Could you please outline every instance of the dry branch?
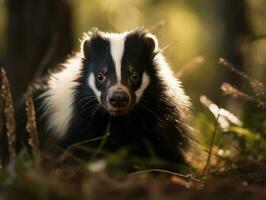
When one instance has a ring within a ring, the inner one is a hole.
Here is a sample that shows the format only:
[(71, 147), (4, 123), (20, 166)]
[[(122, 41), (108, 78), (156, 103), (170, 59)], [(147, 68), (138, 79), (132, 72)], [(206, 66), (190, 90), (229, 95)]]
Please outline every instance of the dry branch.
[(148, 170), (143, 170), (134, 172), (129, 174), (128, 176), (133, 176), (145, 173), (149, 173), (154, 172), (164, 173), (176, 176), (183, 179), (187, 181), (193, 181), (199, 183), (201, 183), (201, 180), (196, 178), (194, 178), (190, 175), (186, 175), (174, 172), (168, 170), (160, 169), (146, 169)]
[[(0, 97), (0, 138), (3, 138), (1, 137), (3, 133), (3, 120), (2, 122), (3, 118), (3, 114), (4, 110), (3, 100), (1, 96)], [(1, 87), (0, 89), (0, 93), (3, 93), (1, 91)], [(1, 78), (0, 80), (1, 82)]]
[(171, 42), (170, 42), (167, 44), (162, 48), (161, 47), (161, 52), (163, 52), (169, 48), (173, 46), (177, 43), (177, 41), (173, 41)]
[(14, 113), (13, 102), (11, 93), (8, 79), (6, 73), (6, 72), (2, 67), (1, 69), (1, 78), (2, 82), (1, 89), (2, 90), (1, 95), (4, 102), (4, 111), (6, 120), (6, 124), (7, 134), (9, 154), (10, 158), (15, 158), (16, 156), (16, 126), (15, 122)]
[(183, 76), (183, 75), (188, 73), (192, 71), (198, 66), (204, 63), (205, 59), (203, 56), (200, 56), (196, 57), (191, 60), (180, 68), (176, 74), (175, 74), (177, 78), (179, 78)]
[(259, 99), (249, 95), (232, 86), (231, 84), (227, 83), (223, 83), (221, 86), (221, 90), (222, 90), (224, 94), (233, 96), (234, 97), (239, 97), (247, 101), (256, 103), (256, 105), (264, 110), (266, 110), (266, 106), (264, 102), (263, 102)]
[(220, 64), (226, 67), (234, 73), (238, 75), (244, 79), (248, 81), (249, 84), (253, 89), (257, 96), (264, 96), (266, 93), (266, 88), (264, 84), (260, 81), (252, 78), (250, 76), (239, 70), (231, 63), (222, 58), (219, 59), (219, 64)]
[(37, 127), (36, 122), (36, 118), (34, 104), (32, 96), (32, 89), (33, 88), (29, 87), (26, 95), (27, 97), (26, 102), (26, 106), (27, 120), (26, 129), (29, 134), (29, 140), (28, 142), (32, 149), (33, 154), (36, 159), (37, 162), (40, 162), (40, 155), (39, 144)]
[[(3, 131), (4, 127), (3, 120), (3, 116), (4, 108), (2, 96), (0, 96), (0, 138), (2, 141), (3, 137), (3, 133), (4, 135)], [(2, 156), (2, 152), (0, 155), (0, 156), (2, 167), (4, 164), (4, 159), (5, 161), (3, 154)], [(1, 148), (0, 150), (1, 153), (2, 149), (4, 147), (0, 147)], [(0, 86), (0, 93), (2, 93), (1, 88)], [(1, 82), (1, 77), (0, 79), (0, 84)], [(1, 144), (3, 142), (1, 141), (0, 141)]]
[(154, 32), (159, 29), (165, 25), (165, 22), (163, 20), (159, 20), (161, 21), (155, 22), (156, 23), (149, 25), (151, 26), (148, 26), (147, 30), (151, 31), (149, 32)]

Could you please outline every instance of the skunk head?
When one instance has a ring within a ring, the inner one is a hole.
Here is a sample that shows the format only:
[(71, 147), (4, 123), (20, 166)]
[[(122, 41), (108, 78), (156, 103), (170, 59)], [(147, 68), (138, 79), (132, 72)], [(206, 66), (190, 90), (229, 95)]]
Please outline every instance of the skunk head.
[[(158, 49), (157, 39), (154, 36), (142, 29), (138, 29), (133, 31), (121, 33), (106, 33), (94, 30), (85, 35), (81, 44), (81, 51), (66, 61), (58, 71), (51, 74), (47, 81), (47, 89), (38, 96), (41, 101), (40, 109), (47, 120), (47, 131), (52, 132), (59, 138), (63, 138), (66, 134), (71, 126), (75, 127), (77, 123), (87, 123), (88, 118), (92, 119), (97, 117), (96, 115), (103, 117), (109, 117), (103, 109), (109, 114), (115, 116), (123, 116), (136, 109), (143, 111), (144, 107), (146, 111), (141, 113), (148, 112), (157, 117), (153, 112), (156, 106), (160, 111), (158, 113), (165, 113), (167, 119), (177, 120), (181, 121), (187, 117), (184, 111), (188, 108), (189, 102), (188, 98), (185, 94), (179, 81), (175, 79), (172, 72), (165, 61), (163, 56)], [(161, 108), (160, 105), (168, 105)], [(135, 108), (136, 104), (141, 105)]]
[(154, 36), (141, 29), (139, 29), (131, 32), (119, 33), (104, 33), (96, 30), (91, 32), (85, 36), (81, 46), (84, 58), (83, 62), (84, 74), (86, 78), (86, 83), (93, 93), (99, 103), (112, 115), (118, 116), (126, 114), (133, 109), (135, 104), (139, 101), (145, 90), (149, 86), (151, 79), (150, 75), (151, 73), (153, 63), (153, 59), (157, 52), (157, 41)]

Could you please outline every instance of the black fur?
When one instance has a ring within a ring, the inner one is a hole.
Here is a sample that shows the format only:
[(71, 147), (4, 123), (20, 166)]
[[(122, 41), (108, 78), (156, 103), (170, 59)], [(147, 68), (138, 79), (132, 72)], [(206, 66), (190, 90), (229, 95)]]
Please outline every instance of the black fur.
[[(147, 32), (142, 29), (139, 29), (132, 32), (127, 36), (124, 53), (122, 61), (122, 84), (128, 88), (133, 97), (133, 103), (136, 99), (133, 94), (141, 85), (141, 79), (133, 83), (128, 80), (131, 78), (126, 66), (134, 66), (141, 76), (145, 70), (150, 79), (150, 83), (139, 102), (124, 116), (111, 116), (106, 109), (102, 107), (97, 109), (96, 105), (98, 104), (96, 98), (89, 103), (83, 99), (87, 97), (95, 95), (88, 84), (88, 77), (90, 73), (98, 73), (104, 67), (108, 66), (109, 74), (105, 84), (96, 84), (96, 87), (104, 93), (116, 82), (114, 62), (110, 53), (110, 44), (107, 38), (102, 37), (97, 30), (90, 34), (90, 38), (83, 43), (84, 58), (83, 58), (81, 71), (76, 80), (78, 86), (73, 88), (74, 100), (74, 113), (65, 137), (59, 140), (54, 137), (55, 144), (64, 149), (73, 144), (99, 137), (104, 135), (109, 127), (110, 134), (104, 147), (104, 150), (111, 152), (117, 151), (124, 147), (129, 149), (130, 155), (140, 156), (146, 158), (151, 156), (151, 149), (158, 158), (173, 164), (185, 164), (184, 153), (188, 146), (188, 141), (190, 136), (187, 121), (187, 113), (189, 104), (179, 85), (176, 85), (177, 93), (178, 98), (171, 96), (168, 92), (169, 86), (160, 74), (160, 67), (154, 60), (160, 52), (156, 47), (155, 41), (147, 36)], [(38, 130), (40, 134), (40, 140), (42, 149), (51, 148), (50, 140), (47, 139), (49, 135), (54, 135), (47, 132), (47, 120), (50, 115), (43, 115), (44, 110), (43, 105), (45, 97), (41, 98), (39, 96), (48, 89), (45, 77), (43, 82), (34, 84), (34, 98), (38, 122)], [(95, 143), (88, 143), (87, 146), (95, 148), (99, 145), (100, 141)], [(21, 116), (25, 114), (21, 108), (18, 122)], [(21, 128), (25, 125), (25, 120), (23, 123), (19, 123)], [(22, 143), (20, 139), (18, 146)]]

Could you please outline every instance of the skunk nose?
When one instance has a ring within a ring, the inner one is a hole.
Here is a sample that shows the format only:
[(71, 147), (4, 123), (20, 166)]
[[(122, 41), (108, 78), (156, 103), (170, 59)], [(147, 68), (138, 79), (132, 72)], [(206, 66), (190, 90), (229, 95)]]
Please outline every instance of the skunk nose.
[(111, 96), (110, 96), (108, 100), (110, 104), (114, 107), (118, 108), (120, 107), (124, 107), (128, 105), (129, 101), (129, 99), (130, 99), (128, 94), (127, 93), (127, 92), (120, 90), (116, 91), (114, 91)]

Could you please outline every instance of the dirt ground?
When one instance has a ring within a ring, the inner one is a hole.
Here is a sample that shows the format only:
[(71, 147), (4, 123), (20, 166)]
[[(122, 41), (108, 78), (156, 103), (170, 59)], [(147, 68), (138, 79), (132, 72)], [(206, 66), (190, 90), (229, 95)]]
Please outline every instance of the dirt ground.
[(174, 175), (165, 171), (139, 171), (138, 173), (124, 174), (122, 175), (118, 173), (110, 175), (108, 172), (89, 172), (83, 168), (65, 168), (54, 170), (30, 170), (21, 174), (13, 180), (11, 184), (6, 181), (6, 185), (2, 184), (1, 189), (0, 197), (4, 197), (3, 199), (61, 199), (84, 199), (101, 200), (105, 199), (112, 200), (166, 200), (183, 199), (187, 200), (202, 199), (213, 199), (217, 200), (232, 199), (246, 200), (256, 199), (266, 199), (266, 162), (261, 162), (253, 160), (242, 160), (237, 163), (240, 167), (228, 169), (224, 171), (218, 170), (209, 170), (206, 176), (202, 179), (189, 176), (182, 177), (178, 174)]

